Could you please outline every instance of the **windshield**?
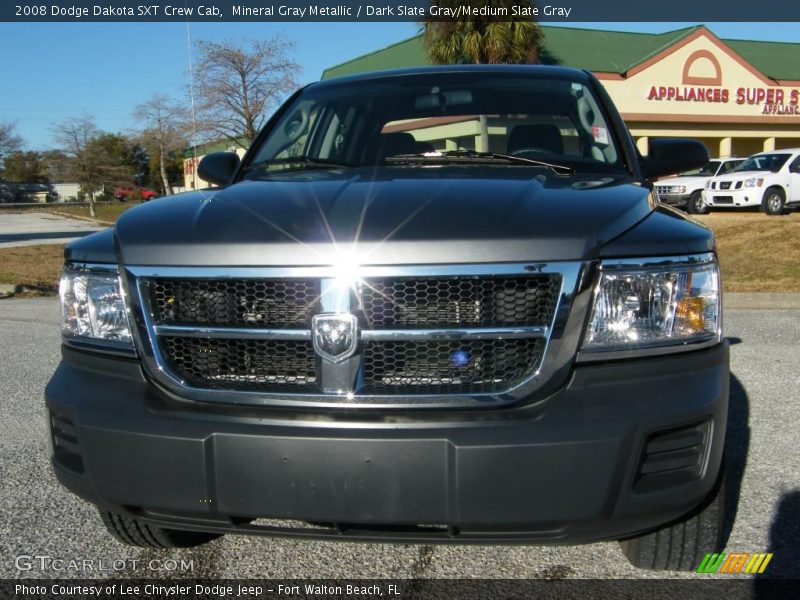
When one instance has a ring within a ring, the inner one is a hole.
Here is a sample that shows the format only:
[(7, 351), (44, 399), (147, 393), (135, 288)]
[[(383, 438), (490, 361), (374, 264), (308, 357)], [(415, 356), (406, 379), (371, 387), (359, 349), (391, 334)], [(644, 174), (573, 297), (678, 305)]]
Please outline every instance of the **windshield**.
[(720, 164), (720, 161), (711, 161), (701, 168), (687, 171), (678, 174), (678, 176), (687, 177), (694, 177), (711, 176), (715, 175)]
[(403, 168), (420, 164), (481, 164), (500, 167), (548, 168), (561, 173), (582, 172), (627, 173), (617, 140), (591, 90), (581, 83), (564, 78), (481, 72), (444, 73), (440, 72), (391, 77), (331, 85), (311, 86), (295, 99), (263, 139), (247, 165), (245, 177), (262, 177), (276, 171), (296, 169), (346, 168), (386, 165)]
[(790, 156), (789, 154), (766, 154), (753, 156), (747, 159), (736, 168), (733, 172), (748, 171), (767, 171), (776, 172), (780, 170), (782, 166), (786, 163)]

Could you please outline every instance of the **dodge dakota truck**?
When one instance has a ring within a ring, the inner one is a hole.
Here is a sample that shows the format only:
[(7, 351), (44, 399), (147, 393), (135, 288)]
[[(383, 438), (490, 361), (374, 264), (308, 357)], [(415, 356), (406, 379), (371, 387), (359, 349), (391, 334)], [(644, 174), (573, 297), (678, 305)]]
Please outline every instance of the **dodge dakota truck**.
[(704, 165), (709, 156), (700, 142), (654, 138), (643, 158), (602, 86), (591, 74), (558, 66), (442, 66), (371, 73), (314, 83), (294, 93), (272, 117), (242, 159), (231, 153), (208, 154), (199, 164), (199, 175), (216, 186), (142, 204), (125, 212), (113, 227), (67, 245), (60, 287), (63, 359), (44, 391), (54, 471), (61, 484), (97, 507), (107, 528), (120, 542), (147, 547), (194, 546), (226, 533), (378, 542), (484, 544), (572, 544), (617, 539), (633, 565), (654, 569), (691, 569), (722, 544), (723, 457), (729, 385), (728, 345), (722, 334), (721, 292), (714, 237), (707, 228), (657, 201), (650, 180)]

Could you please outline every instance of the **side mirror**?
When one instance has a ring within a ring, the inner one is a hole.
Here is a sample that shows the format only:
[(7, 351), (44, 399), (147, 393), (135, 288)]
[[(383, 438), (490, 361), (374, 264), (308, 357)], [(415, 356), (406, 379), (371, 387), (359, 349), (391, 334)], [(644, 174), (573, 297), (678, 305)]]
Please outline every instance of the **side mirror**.
[(660, 138), (649, 141), (648, 156), (642, 159), (641, 167), (645, 178), (652, 180), (662, 176), (699, 168), (708, 163), (709, 157), (706, 147), (700, 142), (694, 140), (679, 138)]
[(198, 166), (198, 174), (200, 178), (210, 183), (217, 185), (228, 185), (237, 169), (240, 162), (239, 156), (235, 153), (231, 152), (217, 152), (205, 155), (201, 160)]

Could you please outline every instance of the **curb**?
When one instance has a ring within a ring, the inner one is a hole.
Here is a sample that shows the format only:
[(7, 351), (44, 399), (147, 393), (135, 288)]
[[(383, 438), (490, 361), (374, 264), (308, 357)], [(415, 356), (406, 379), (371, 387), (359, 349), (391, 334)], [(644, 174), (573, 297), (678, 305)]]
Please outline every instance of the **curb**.
[(747, 309), (758, 310), (800, 310), (800, 293), (794, 292), (779, 293), (749, 292), (729, 292), (723, 294), (723, 307), (727, 310), (743, 310)]
[(108, 226), (112, 226), (115, 224), (113, 222), (105, 221), (97, 219), (93, 219), (89, 217), (85, 217), (62, 212), (53, 210), (49, 210), (50, 213), (64, 217), (88, 222)]
[(57, 286), (34, 285), (28, 284), (0, 284), (0, 300), (14, 298), (19, 295), (24, 296), (28, 294), (34, 294), (44, 296), (55, 296), (58, 292)]

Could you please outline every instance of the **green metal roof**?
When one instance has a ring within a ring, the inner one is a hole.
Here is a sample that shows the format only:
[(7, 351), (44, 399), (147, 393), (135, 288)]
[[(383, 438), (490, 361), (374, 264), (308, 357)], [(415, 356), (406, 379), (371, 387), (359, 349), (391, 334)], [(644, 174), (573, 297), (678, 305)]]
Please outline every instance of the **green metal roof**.
[(724, 40), (727, 45), (760, 71), (769, 77), (780, 80), (800, 80), (800, 44), (780, 42), (765, 42), (741, 40)]
[(325, 79), (365, 72), (416, 66), (422, 66), (430, 64), (421, 40), (421, 35), (413, 37), (343, 63), (330, 67), (323, 72), (321, 79)]
[[(611, 31), (540, 25), (544, 38), (541, 62), (548, 64), (556, 64), (600, 72), (623, 73), (700, 29), (700, 25), (658, 34)], [(429, 63), (422, 41), (422, 34), (327, 69), (322, 73), (322, 79), (326, 79), (363, 72), (425, 65)], [(800, 80), (800, 44), (733, 40), (722, 40), (736, 52), (767, 76), (777, 79)]]
[(544, 44), (543, 61), (599, 72), (623, 73), (638, 64), (696, 31), (699, 27), (691, 27), (656, 35), (631, 32), (622, 32), (562, 27), (541, 27), (544, 34)]

